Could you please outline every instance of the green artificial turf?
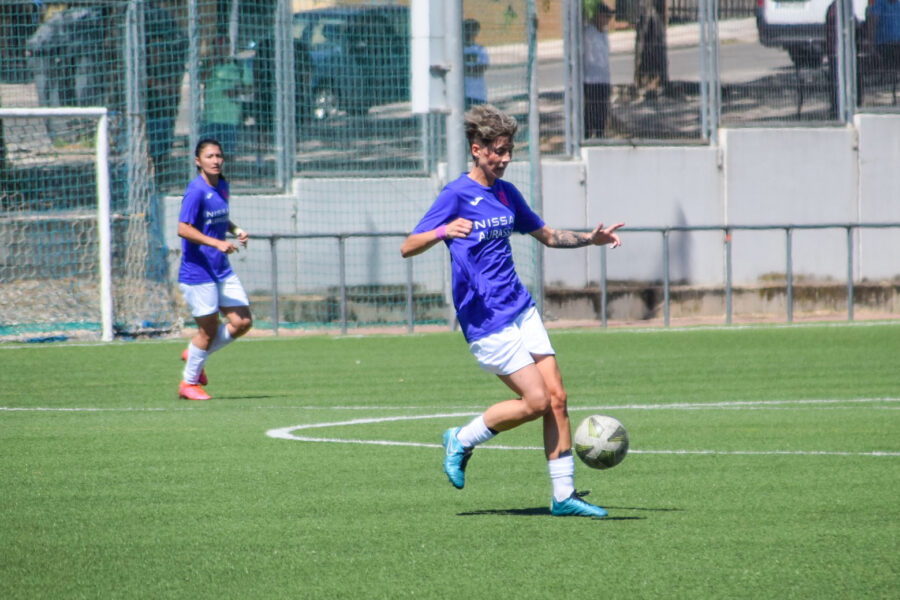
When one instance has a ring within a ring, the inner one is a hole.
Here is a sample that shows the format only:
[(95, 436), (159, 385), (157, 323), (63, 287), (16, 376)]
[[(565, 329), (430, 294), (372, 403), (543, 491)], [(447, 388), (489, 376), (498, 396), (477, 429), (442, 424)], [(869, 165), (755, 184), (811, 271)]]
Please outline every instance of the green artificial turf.
[[(440, 433), (510, 395), (497, 379), (479, 370), (459, 334), (240, 340), (207, 362), (212, 402), (190, 403), (175, 398), (185, 340), (82, 345), (0, 346), (0, 598), (896, 598), (900, 579), (900, 324), (654, 330), (551, 331), (567, 389), (573, 426), (590, 413), (610, 414), (626, 424), (632, 451), (620, 466), (601, 472), (576, 464), (576, 485), (610, 513), (606, 520), (550, 517), (550, 488), (538, 422), (524, 425), (477, 449), (468, 467), (465, 490), (452, 489), (441, 470)], [(269, 437), (272, 429), (283, 429), (288, 439)], [(342, 441), (297, 441), (302, 437)]]

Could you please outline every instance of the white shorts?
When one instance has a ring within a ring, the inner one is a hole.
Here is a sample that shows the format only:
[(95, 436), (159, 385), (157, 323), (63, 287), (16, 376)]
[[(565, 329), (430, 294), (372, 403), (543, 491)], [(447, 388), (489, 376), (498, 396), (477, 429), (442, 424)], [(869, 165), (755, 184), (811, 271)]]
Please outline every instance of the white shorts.
[(500, 331), (469, 343), (469, 348), (483, 370), (498, 375), (509, 375), (534, 362), (533, 355), (556, 355), (536, 307), (532, 306), (520, 313), (512, 323)]
[(194, 284), (179, 283), (180, 289), (186, 303), (190, 310), (193, 317), (200, 317), (218, 313), (221, 307), (249, 306), (249, 299), (237, 275), (233, 274), (223, 281)]

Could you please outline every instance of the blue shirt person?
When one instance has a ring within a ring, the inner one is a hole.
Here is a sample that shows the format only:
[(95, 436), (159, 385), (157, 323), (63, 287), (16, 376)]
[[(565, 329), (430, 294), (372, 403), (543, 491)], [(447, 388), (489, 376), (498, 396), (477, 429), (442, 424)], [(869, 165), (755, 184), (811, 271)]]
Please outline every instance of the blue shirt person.
[[(209, 400), (211, 396), (201, 387), (209, 382), (203, 367), (208, 357), (248, 331), (252, 324), (248, 297), (239, 279), (232, 269), (227, 256), (247, 244), (248, 234), (230, 220), (228, 184), (222, 173), (224, 158), (221, 146), (217, 140), (204, 138), (196, 145), (194, 161), (199, 173), (186, 187), (179, 213), (178, 234), (182, 239), (182, 254), (178, 280), (180, 289), (198, 329), (180, 356), (185, 363), (181, 382), (178, 387), (178, 397), (188, 400)], [(237, 244), (225, 238), (229, 231), (237, 238)], [(220, 322), (220, 314), (225, 317), (225, 322)]]
[(893, 70), (900, 69), (900, 0), (874, 0), (869, 9), (867, 19), (874, 46), (886, 68)]

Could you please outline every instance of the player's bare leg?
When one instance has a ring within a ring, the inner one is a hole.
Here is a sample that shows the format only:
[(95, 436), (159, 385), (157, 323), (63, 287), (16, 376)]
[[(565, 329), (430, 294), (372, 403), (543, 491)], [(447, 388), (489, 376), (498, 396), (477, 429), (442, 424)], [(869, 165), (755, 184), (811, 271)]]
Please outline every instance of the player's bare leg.
[(252, 326), (252, 317), (248, 306), (235, 306), (233, 307), (223, 307), (220, 309), (227, 322), (226, 327), (231, 338), (237, 338), (243, 336)]
[(206, 380), (203, 366), (208, 355), (208, 350), (212, 340), (218, 330), (219, 320), (218, 314), (214, 313), (206, 316), (196, 317), (197, 331), (192, 338), (185, 357), (185, 366), (182, 380), (179, 385), (178, 392), (179, 397), (191, 400), (205, 400), (211, 398), (200, 386), (201, 375)]
[(474, 446), (490, 439), (499, 432), (511, 429), (521, 424), (539, 418), (549, 407), (549, 396), (539, 370), (532, 363), (510, 375), (499, 376), (520, 398), (495, 403), (484, 413), (463, 427), (450, 428), (443, 433), (442, 442), (445, 452), (443, 463), (444, 471), (452, 485), (460, 490), (464, 485), (464, 472)]
[(605, 517), (607, 513), (603, 508), (590, 504), (577, 495), (574, 484), (574, 459), (571, 449), (571, 430), (567, 407), (567, 396), (555, 357), (551, 355), (534, 356), (537, 368), (541, 372), (550, 397), (550, 406), (543, 416), (544, 444), (553, 491), (553, 497), (551, 501), (551, 513), (555, 516), (582, 516), (598, 518)]
[(488, 408), (484, 414), (485, 425), (498, 432), (510, 430), (522, 424), (536, 419), (544, 415), (550, 407), (550, 394), (542, 374), (535, 364), (530, 364), (509, 375), (502, 375), (498, 376), (519, 398), (499, 402)]

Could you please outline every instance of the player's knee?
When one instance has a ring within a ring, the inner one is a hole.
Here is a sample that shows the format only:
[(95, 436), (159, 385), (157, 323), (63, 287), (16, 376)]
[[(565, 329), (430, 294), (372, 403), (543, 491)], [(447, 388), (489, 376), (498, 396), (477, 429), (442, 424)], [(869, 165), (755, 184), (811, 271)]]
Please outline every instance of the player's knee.
[(565, 390), (561, 388), (556, 389), (551, 389), (549, 394), (550, 398), (550, 409), (561, 414), (565, 414), (567, 410), (567, 394)]
[(551, 398), (548, 392), (545, 390), (540, 393), (535, 393), (523, 398), (525, 409), (527, 419), (531, 420), (539, 418), (545, 414), (551, 407)]
[(248, 315), (238, 318), (234, 324), (236, 330), (235, 337), (242, 336), (250, 330), (252, 326), (252, 317)]

